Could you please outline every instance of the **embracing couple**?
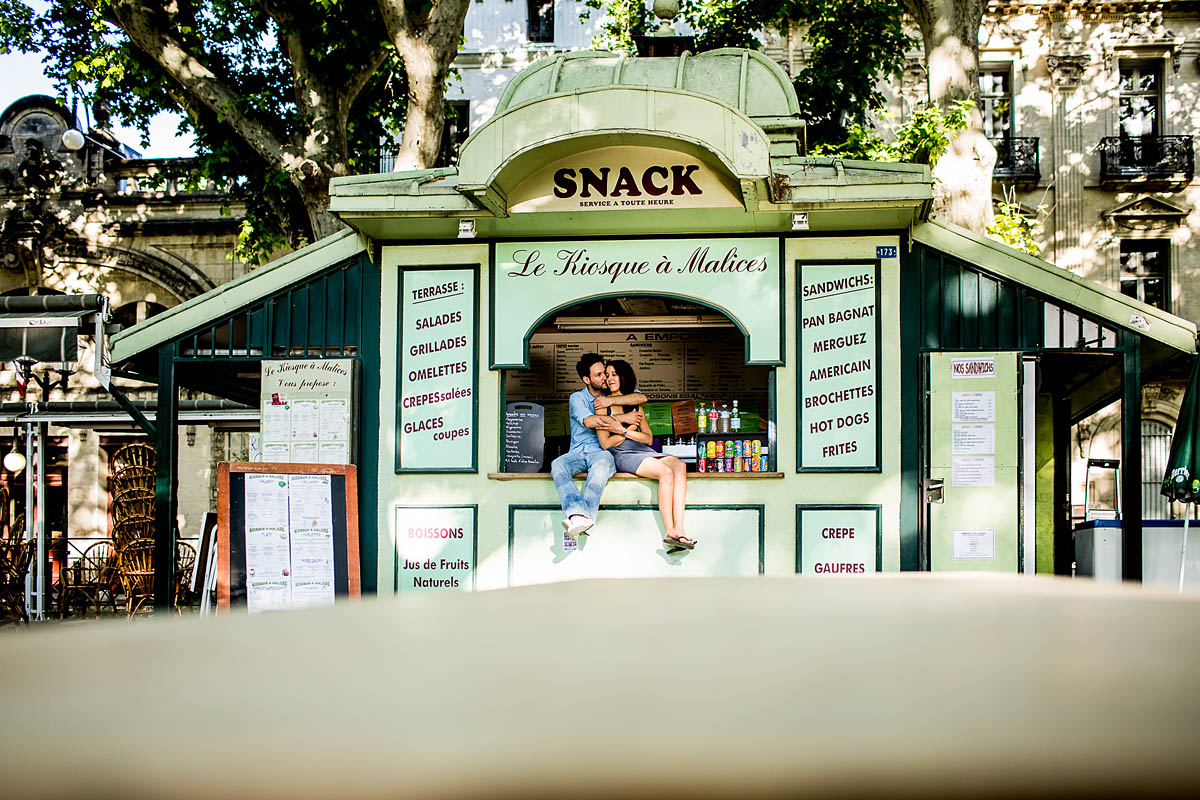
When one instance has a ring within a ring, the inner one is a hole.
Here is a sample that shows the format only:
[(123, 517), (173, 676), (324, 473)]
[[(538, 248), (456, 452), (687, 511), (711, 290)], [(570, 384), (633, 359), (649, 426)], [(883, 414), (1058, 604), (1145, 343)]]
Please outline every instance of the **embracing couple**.
[[(686, 468), (681, 460), (673, 456), (665, 456), (651, 447), (652, 437), (650, 426), (641, 407), (647, 398), (636, 391), (636, 376), (629, 363), (618, 359), (607, 362), (597, 354), (588, 352), (578, 361), (576, 369), (584, 387), (570, 396), (569, 404), (571, 438), (569, 451), (553, 461), (551, 469), (565, 517), (563, 526), (572, 538), (588, 533), (594, 524), (602, 493), (609, 478), (618, 470), (658, 480), (658, 502), (665, 532), (664, 543), (671, 549), (692, 549), (697, 542), (685, 535), (683, 524), (686, 496)], [(574, 484), (574, 474), (587, 472), (583, 493)]]

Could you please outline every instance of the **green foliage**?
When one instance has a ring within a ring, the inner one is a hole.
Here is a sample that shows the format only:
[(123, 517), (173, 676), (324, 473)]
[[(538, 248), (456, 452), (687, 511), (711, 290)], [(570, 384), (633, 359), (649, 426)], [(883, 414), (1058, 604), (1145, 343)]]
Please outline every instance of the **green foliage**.
[[(722, 47), (761, 48), (760, 33), (769, 26), (801, 34), (810, 53), (794, 84), (810, 144), (838, 143), (847, 137), (851, 124), (864, 124), (872, 113), (884, 107), (884, 99), (878, 89), (879, 84), (900, 75), (904, 67), (904, 52), (913, 44), (901, 25), (903, 10), (899, 0), (681, 0), (680, 18), (696, 32), (696, 50), (701, 52)], [(645, 0), (586, 0), (587, 7), (605, 12), (592, 47), (636, 54), (632, 37), (656, 26)]]
[[(280, 244), (299, 246), (313, 238), (308, 213), (295, 186), (278, 164), (261, 156), (229, 125), (227, 113), (216, 114), (177, 84), (126, 36), (114, 19), (115, 0), (97, 0), (93, 3), (53, 0), (38, 14), (18, 0), (0, 0), (5, 22), (0, 25), (0, 48), (47, 51), (46, 72), (64, 97), (68, 91), (86, 103), (106, 105), (115, 119), (140, 130), (146, 147), (150, 118), (165, 110), (184, 115), (179, 134), (193, 136), (197, 155), (195, 178), (231, 188), (226, 201), (246, 205), (246, 219), (239, 237), (238, 256), (253, 264), (263, 262)], [(300, 110), (295, 97), (306, 88), (289, 57), (283, 38), (294, 30), (280, 27), (256, 0), (184, 0), (164, 6), (158, 22), (238, 97), (232, 107), (268, 130), (277, 140), (298, 149), (315, 137), (335, 142), (328, 151), (345, 172), (376, 171), (380, 138), (401, 128), (408, 97), (404, 67), (394, 55), (356, 98), (343, 133), (332, 120), (315, 120)], [(304, 36), (308, 74), (328, 86), (338, 87), (387, 42), (375, 0), (292, 0), (282, 5)]]
[(813, 154), (819, 156), (833, 156), (851, 159), (924, 164), (932, 168), (946, 151), (953, 138), (968, 127), (973, 101), (953, 101), (945, 111), (937, 106), (927, 106), (919, 109), (906, 121), (898, 127), (893, 141), (886, 141), (871, 128), (855, 123), (850, 124), (848, 138), (837, 145), (824, 145), (813, 149)]
[(1015, 190), (1005, 188), (1003, 201), (996, 203), (993, 223), (986, 228), (986, 232), (990, 237), (1032, 256), (1040, 256), (1043, 248), (1035, 239), (1043, 231), (1043, 223), (1050, 211), (1043, 202), (1037, 206), (1032, 216), (1026, 214), (1016, 199)]

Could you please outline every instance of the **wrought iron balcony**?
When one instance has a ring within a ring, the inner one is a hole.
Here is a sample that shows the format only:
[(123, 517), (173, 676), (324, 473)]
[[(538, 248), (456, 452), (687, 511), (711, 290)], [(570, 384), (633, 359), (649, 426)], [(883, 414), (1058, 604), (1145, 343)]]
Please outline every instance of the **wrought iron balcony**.
[(1007, 137), (990, 140), (997, 150), (997, 158), (993, 173), (994, 178), (1022, 183), (1037, 183), (1040, 179), (1039, 138), (1035, 137)]
[(1102, 184), (1137, 182), (1187, 183), (1192, 179), (1194, 172), (1194, 157), (1192, 136), (1152, 136), (1130, 137), (1119, 136), (1102, 138), (1099, 145), (1100, 159), (1100, 180)]

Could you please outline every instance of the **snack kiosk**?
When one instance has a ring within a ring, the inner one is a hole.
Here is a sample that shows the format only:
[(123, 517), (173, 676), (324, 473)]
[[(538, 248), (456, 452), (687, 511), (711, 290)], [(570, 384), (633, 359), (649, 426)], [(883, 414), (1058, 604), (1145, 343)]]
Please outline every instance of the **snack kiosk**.
[[(674, 58), (633, 58), (581, 51), (540, 61), (512, 80), (492, 117), (464, 142), (458, 167), (334, 179), (331, 207), (350, 228), (124, 332), (113, 340), (114, 364), (160, 383), (160, 410), (183, 387), (258, 401), (262, 363), (282, 359), (351, 358), (357, 371), (352, 462), (358, 466), (362, 584), (364, 592), (470, 591), (589, 577), (817, 574), (843, 576), (898, 570), (1062, 571), (1072, 552), (1070, 522), (1052, 498), (1068, 490), (1069, 426), (1098, 409), (1122, 399), (1125, 475), (1139, 482), (1138, 401), (1143, 376), (1179, 368), (1197, 350), (1195, 325), (969, 232), (929, 220), (932, 180), (926, 166), (805, 157), (796, 98), (787, 75), (758, 52), (728, 49)], [(594, 532), (578, 541), (565, 537), (549, 463), (569, 443), (566, 397), (581, 386), (574, 364), (587, 351), (633, 364), (657, 444), (689, 464), (686, 533), (700, 542), (690, 553), (664, 550), (654, 482), (621, 473), (607, 484)], [(1127, 490), (1125, 577), (1140, 576), (1140, 489)], [(163, 497), (161, 527), (174, 512)], [(172, 450), (164, 424), (159, 452)], [(160, 488), (177, 478), (166, 464)]]

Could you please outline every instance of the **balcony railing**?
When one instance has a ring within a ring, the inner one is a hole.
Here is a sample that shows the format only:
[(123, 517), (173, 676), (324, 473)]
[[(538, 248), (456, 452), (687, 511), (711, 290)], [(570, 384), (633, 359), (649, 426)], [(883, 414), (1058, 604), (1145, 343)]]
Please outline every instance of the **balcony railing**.
[(1149, 182), (1186, 183), (1192, 179), (1194, 172), (1194, 157), (1192, 136), (1152, 136), (1130, 137), (1103, 137), (1099, 143), (1101, 183)]
[(1035, 137), (1008, 137), (990, 140), (997, 150), (997, 158), (993, 173), (995, 178), (1020, 182), (1037, 183), (1040, 179), (1039, 138)]

